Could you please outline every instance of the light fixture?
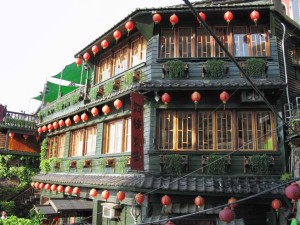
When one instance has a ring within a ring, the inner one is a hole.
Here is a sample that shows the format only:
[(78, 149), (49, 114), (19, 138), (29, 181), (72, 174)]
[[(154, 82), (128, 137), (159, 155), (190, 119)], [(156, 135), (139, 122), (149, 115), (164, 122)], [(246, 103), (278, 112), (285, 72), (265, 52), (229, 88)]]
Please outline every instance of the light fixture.
[(159, 102), (160, 98), (160, 96), (159, 96), (157, 91), (155, 91), (155, 97), (154, 98), (156, 102)]
[(130, 213), (134, 220), (134, 224), (137, 224), (137, 220), (141, 213), (141, 210), (140, 205), (133, 203), (131, 208)]

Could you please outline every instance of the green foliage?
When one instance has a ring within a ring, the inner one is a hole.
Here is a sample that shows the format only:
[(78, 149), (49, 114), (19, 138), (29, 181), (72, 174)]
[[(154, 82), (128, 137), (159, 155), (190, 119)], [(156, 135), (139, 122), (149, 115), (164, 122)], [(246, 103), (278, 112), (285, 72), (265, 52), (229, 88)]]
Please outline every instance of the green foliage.
[(10, 167), (8, 171), (8, 177), (10, 178), (17, 177), (20, 182), (20, 186), (23, 187), (31, 181), (31, 177), (37, 173), (37, 170), (29, 167), (21, 166), (19, 167)]
[(177, 174), (177, 175), (181, 174), (182, 168), (182, 159), (181, 155), (177, 154), (169, 154), (164, 156), (164, 171), (168, 174)]
[(46, 173), (50, 172), (51, 168), (50, 167), (50, 160), (47, 159), (48, 143), (47, 139), (45, 138), (42, 143), (41, 145), (40, 160), (40, 168), (42, 172), (46, 174)]
[(70, 166), (71, 160), (65, 160), (63, 163), (63, 169), (62, 167), (63, 172), (69, 172), (70, 170)]
[(90, 89), (90, 93), (89, 96), (90, 94), (90, 99), (91, 101), (95, 101), (97, 97), (98, 87), (94, 87)]
[(112, 80), (108, 81), (106, 84), (105, 82), (104, 88), (104, 92), (106, 96), (112, 93), (113, 91), (114, 82), (115, 81)]
[(126, 168), (128, 160), (129, 160), (129, 156), (121, 156), (123, 157), (119, 157), (116, 163), (115, 168), (115, 173), (119, 173), (122, 174), (126, 172)]
[(225, 160), (224, 156), (220, 155), (218, 155), (210, 154), (208, 157), (206, 170), (207, 172), (207, 174), (214, 175), (219, 175), (224, 173), (225, 169)]
[(7, 117), (5, 117), (5, 124), (9, 126), (25, 128), (34, 129), (35, 125), (35, 122), (31, 121), (24, 120), (18, 119)]
[(211, 60), (207, 60), (205, 70), (206, 70), (205, 75), (205, 77), (212, 78), (224, 78), (226, 73), (226, 62), (222, 60), (218, 60), (212, 59)]
[(265, 60), (258, 58), (249, 58), (251, 59), (247, 59), (245, 63), (245, 71), (248, 77), (255, 78), (259, 78), (263, 76), (265, 74), (266, 64)]
[(9, 215), (12, 215), (14, 212), (15, 202), (13, 201), (2, 201), (0, 202), (1, 208), (2, 210), (7, 211), (5, 212)]
[(55, 111), (58, 111), (62, 110), (63, 106), (63, 102), (61, 101), (59, 101), (55, 103)]
[(285, 173), (281, 175), (280, 179), (282, 182), (286, 182), (290, 180), (292, 177), (293, 176), (289, 173)]
[(43, 218), (44, 217), (43, 214), (40, 213), (36, 214), (33, 209), (30, 212), (30, 219), (20, 218), (19, 218), (15, 216), (8, 216), (6, 219), (0, 220), (0, 225), (38, 225), (42, 224)]
[(83, 165), (84, 161), (85, 160), (81, 159), (77, 161), (77, 172), (82, 172), (83, 170)]
[(126, 86), (129, 86), (133, 84), (133, 79), (134, 81), (133, 76), (133, 71), (130, 71), (126, 72), (126, 73), (124, 77), (124, 82)]
[(251, 170), (254, 174), (261, 175), (265, 175), (269, 174), (269, 158), (266, 154), (262, 154), (262, 155), (257, 154), (252, 156), (250, 162), (251, 166)]
[(55, 167), (57, 163), (61, 163), (61, 159), (55, 158), (51, 158), (49, 159), (50, 169), (51, 172), (56, 172)]
[(105, 172), (106, 162), (106, 158), (100, 158), (98, 162), (99, 167), (99, 171), (100, 173), (104, 173)]
[(173, 61), (169, 61), (164, 64), (164, 68), (166, 72), (167, 77), (170, 78), (182, 78), (184, 77), (185, 65), (183, 61), (179, 60), (171, 60)]

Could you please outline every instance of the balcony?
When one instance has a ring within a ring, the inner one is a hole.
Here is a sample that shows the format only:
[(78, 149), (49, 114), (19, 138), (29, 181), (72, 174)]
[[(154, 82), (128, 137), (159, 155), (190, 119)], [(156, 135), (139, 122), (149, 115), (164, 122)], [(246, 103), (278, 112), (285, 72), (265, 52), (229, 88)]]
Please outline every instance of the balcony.
[(3, 126), (11, 128), (23, 129), (34, 130), (36, 127), (36, 123), (37, 121), (35, 116), (29, 114), (10, 111), (3, 110), (3, 117), (2, 122), (0, 119), (0, 126)]

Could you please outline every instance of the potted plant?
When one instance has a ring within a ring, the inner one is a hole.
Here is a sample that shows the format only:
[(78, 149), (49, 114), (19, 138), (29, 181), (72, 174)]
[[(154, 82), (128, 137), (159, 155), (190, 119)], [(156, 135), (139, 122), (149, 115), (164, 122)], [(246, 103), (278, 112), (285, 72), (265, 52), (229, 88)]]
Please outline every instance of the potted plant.
[(121, 174), (126, 172), (126, 167), (128, 163), (129, 157), (130, 156), (123, 156), (119, 158), (118, 158), (117, 162), (116, 160), (115, 173), (119, 173)]
[(160, 158), (161, 167), (161, 171), (166, 173), (169, 174), (177, 174), (177, 175), (181, 174), (184, 168), (187, 164), (187, 156), (185, 156), (177, 154), (169, 154), (167, 155), (161, 155)]
[(266, 74), (267, 66), (266, 62), (264, 59), (256, 58), (250, 58), (246, 60), (243, 67), (245, 71), (247, 76), (251, 78), (260, 78), (264, 75)]
[(189, 66), (182, 61), (180, 60), (171, 60), (173, 61), (169, 61), (163, 64), (163, 66), (162, 70), (163, 76), (162, 78), (168, 77), (166, 78), (180, 78), (187, 77), (188, 67)]
[(270, 161), (269, 157), (265, 154), (259, 155), (258, 153), (257, 155), (253, 155), (250, 159), (251, 171), (255, 174), (261, 175), (265, 175), (269, 174), (269, 169)]
[(105, 82), (104, 88), (104, 92), (106, 96), (109, 95), (113, 92), (114, 86), (114, 82), (115, 81), (112, 80), (108, 81), (106, 84)]
[(228, 68), (227, 70), (226, 62), (222, 60), (210, 59), (209, 61), (208, 59), (205, 65), (203, 63), (202, 71), (202, 75), (203, 79), (205, 77), (215, 79), (223, 78), (226, 76), (227, 72)]
[(219, 175), (224, 173), (226, 167), (225, 162), (225, 157), (221, 155), (210, 154), (207, 159), (207, 169), (206, 167), (207, 174), (214, 175)]

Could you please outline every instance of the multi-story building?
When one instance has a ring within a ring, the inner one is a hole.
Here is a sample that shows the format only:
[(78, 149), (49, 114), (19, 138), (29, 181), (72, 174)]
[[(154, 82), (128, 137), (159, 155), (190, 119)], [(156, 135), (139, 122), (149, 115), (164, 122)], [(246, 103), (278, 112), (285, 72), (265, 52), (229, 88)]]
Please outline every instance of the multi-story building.
[[(282, 174), (289, 173), (289, 153), (285, 138), (284, 126), (285, 122), (284, 106), (299, 95), (299, 57), (297, 44), (300, 28), (282, 13), (281, 1), (206, 1), (192, 2), (193, 9), (202, 17), (197, 19), (187, 4), (159, 8), (137, 9), (76, 54), (76, 62), (84, 68), (86, 77), (84, 86), (43, 106), (39, 112), (40, 118), (39, 129), (43, 128), (48, 140), (48, 159), (42, 163), (49, 163), (49, 168), (33, 178), (34, 182), (49, 184), (47, 189), (42, 191), (41, 205), (36, 207), (42, 211), (50, 222), (54, 220), (56, 224), (80, 223), (93, 224), (167, 224), (174, 223), (178, 225), (222, 224), (219, 213), (226, 215), (237, 224), (287, 224), (283, 214), (293, 207), (284, 194), (284, 184), (281, 178)], [(235, 211), (235, 219), (222, 210), (229, 200), (239, 199), (238, 206), (232, 204), (230, 212)], [(281, 200), (284, 209), (277, 212), (270, 205), (275, 198)]]

